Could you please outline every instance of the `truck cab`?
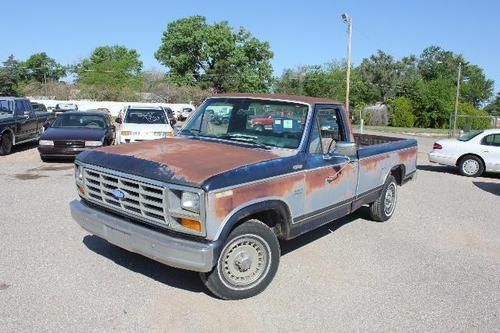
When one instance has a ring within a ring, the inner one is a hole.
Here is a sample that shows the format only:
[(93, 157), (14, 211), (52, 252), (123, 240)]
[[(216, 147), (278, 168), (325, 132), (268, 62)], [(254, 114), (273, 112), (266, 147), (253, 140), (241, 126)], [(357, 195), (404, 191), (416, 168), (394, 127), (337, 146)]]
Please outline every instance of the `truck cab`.
[[(278, 268), (280, 257), (280, 240), (292, 239), (348, 214), (363, 206), (369, 206), (371, 218), (376, 221), (386, 221), (394, 215), (397, 201), (397, 187), (416, 176), (416, 140), (354, 134), (348, 116), (340, 103), (331, 100), (299, 96), (252, 94), (222, 94), (207, 99), (189, 119), (175, 137), (130, 145), (109, 147), (81, 153), (76, 160), (76, 186), (80, 198), (70, 204), (73, 218), (86, 230), (119, 246), (172, 266), (200, 272), (202, 281), (213, 294), (224, 299), (240, 299), (259, 294), (271, 282)], [(257, 130), (250, 120), (269, 113), (278, 114), (267, 128)], [(217, 108), (226, 108), (229, 114), (228, 122), (213, 122), (212, 118)]]

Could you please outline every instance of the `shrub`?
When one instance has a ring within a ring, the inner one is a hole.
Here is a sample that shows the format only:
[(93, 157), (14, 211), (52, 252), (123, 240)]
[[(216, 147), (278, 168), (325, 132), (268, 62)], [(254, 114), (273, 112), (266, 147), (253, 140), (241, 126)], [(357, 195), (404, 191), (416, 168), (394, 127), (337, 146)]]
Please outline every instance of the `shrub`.
[(415, 117), (412, 102), (408, 98), (404, 97), (399, 97), (389, 102), (389, 104), (392, 110), (392, 116), (390, 121), (390, 125), (396, 127), (413, 127), (415, 122)]

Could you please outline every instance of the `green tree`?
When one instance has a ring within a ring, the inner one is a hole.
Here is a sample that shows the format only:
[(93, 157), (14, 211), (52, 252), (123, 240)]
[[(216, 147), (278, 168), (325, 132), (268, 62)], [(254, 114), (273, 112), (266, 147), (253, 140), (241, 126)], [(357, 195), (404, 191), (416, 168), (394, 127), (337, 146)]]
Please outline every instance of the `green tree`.
[(500, 92), (498, 92), (495, 98), (486, 106), (485, 106), (484, 110), (490, 114), (496, 115), (500, 115)]
[(135, 99), (135, 95), (134, 91), (138, 91), (142, 86), (142, 77), (141, 72), (143, 64), (136, 50), (116, 45), (114, 46), (105, 46), (97, 47), (92, 53), (90, 57), (83, 60), (75, 67), (74, 71), (77, 76), (76, 80), (82, 87), (83, 93), (87, 95), (91, 98), (112, 100), (129, 99)]
[(415, 117), (412, 103), (410, 99), (406, 97), (399, 97), (391, 100), (389, 104), (392, 110), (392, 114), (390, 122), (391, 126), (398, 127), (413, 127), (415, 122)]
[(448, 127), (450, 114), (453, 112), (454, 96), (455, 87), (452, 82), (444, 78), (439, 78), (427, 82), (421, 81), (416, 85), (416, 91), (413, 103), (415, 110), (415, 114), (416, 118), (415, 122), (418, 127), (433, 128), (443, 128)]
[(20, 75), (21, 71), (19, 62), (15, 59), (13, 55), (10, 55), (3, 63), (3, 67), (0, 68), (0, 95), (9, 96), (18, 96), (19, 92), (18, 85), (19, 87)]
[(492, 120), (488, 117), (489, 115), (486, 111), (477, 109), (472, 105), (468, 103), (459, 103), (458, 108), (457, 127), (462, 129), (466, 128), (475, 129), (485, 129), (490, 128), (492, 124)]
[(209, 25), (204, 16), (192, 16), (169, 23), (166, 30), (163, 34), (161, 45), (155, 54), (156, 59), (170, 70), (168, 79), (180, 85), (197, 85), (204, 89), (211, 88), (217, 92), (233, 91), (246, 92), (263, 92), (268, 91), (272, 83), (272, 68), (270, 61), (273, 56), (268, 42), (263, 42), (252, 36), (249, 32), (242, 28), (235, 32), (226, 22), (220, 22)]
[(31, 55), (22, 65), (23, 69), (23, 79), (26, 81), (33, 81), (42, 82), (53, 81), (57, 81), (66, 75), (66, 71), (65, 67), (58, 63), (52, 58), (51, 58), (44, 52)]
[(398, 75), (397, 71), (398, 65), (392, 56), (380, 50), (378, 50), (376, 54), (372, 55), (368, 58), (363, 59), (358, 69), (361, 78), (374, 93), (372, 94), (375, 99), (373, 100), (367, 100), (366, 102), (385, 101), (396, 94), (395, 92)]

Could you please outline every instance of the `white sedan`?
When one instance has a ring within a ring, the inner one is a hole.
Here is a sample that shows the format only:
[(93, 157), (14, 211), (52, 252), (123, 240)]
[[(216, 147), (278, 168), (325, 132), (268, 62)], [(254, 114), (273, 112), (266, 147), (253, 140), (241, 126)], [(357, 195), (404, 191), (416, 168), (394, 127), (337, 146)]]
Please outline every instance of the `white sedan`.
[(152, 140), (162, 138), (173, 135), (173, 130), (168, 119), (166, 111), (162, 107), (140, 106), (128, 106), (120, 117), (117, 118), (117, 122), (121, 123), (120, 129), (117, 140), (118, 143), (129, 143), (147, 140)]
[(472, 132), (457, 139), (450, 139), (440, 140), (434, 143), (433, 149), (429, 154), (429, 161), (440, 164), (458, 167), (460, 174), (471, 177), (475, 177), (479, 176), (484, 172), (500, 172), (500, 129), (492, 129), (482, 131)]

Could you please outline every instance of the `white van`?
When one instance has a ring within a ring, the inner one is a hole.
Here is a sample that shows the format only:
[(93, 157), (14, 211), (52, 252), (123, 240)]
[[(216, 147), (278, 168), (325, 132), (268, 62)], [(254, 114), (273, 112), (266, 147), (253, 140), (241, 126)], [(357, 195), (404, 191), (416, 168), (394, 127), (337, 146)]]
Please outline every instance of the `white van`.
[(163, 138), (169, 136), (173, 136), (174, 132), (168, 118), (166, 110), (159, 106), (143, 106), (134, 105), (125, 107), (121, 112), (116, 121), (121, 124), (117, 140), (118, 143), (128, 143)]

